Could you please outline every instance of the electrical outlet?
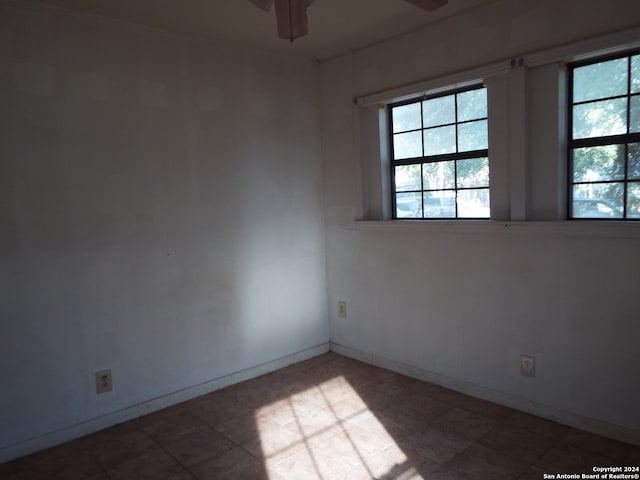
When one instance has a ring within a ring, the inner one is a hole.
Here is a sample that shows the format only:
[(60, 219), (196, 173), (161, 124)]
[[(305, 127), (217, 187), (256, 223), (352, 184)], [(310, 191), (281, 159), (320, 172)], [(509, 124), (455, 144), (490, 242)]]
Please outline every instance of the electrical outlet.
[(96, 393), (99, 394), (111, 391), (112, 389), (112, 376), (111, 369), (100, 371), (96, 373)]
[(339, 317), (343, 318), (347, 318), (346, 302), (342, 301), (339, 301), (338, 304), (338, 313)]
[(535, 377), (535, 357), (530, 355), (526, 355), (522, 354), (521, 357), (520, 368), (520, 372), (522, 376), (531, 377)]

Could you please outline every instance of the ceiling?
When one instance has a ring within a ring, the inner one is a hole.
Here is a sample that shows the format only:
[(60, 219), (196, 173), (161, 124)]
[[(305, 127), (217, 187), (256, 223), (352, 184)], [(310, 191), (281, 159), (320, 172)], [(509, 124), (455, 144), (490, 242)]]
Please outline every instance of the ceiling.
[(268, 13), (256, 7), (247, 0), (38, 0), (44, 3), (155, 27), (169, 31), (251, 47), (274, 51), (289, 52), (312, 59), (326, 59), (393, 37), (494, 0), (449, 0), (448, 4), (434, 12), (426, 12), (402, 0), (317, 0), (308, 8), (309, 34), (292, 43), (278, 38), (274, 8)]

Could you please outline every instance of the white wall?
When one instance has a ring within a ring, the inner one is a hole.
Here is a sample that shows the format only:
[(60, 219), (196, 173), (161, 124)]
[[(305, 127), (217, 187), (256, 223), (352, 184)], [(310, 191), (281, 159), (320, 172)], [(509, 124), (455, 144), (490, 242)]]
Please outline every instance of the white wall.
[[(20, 1), (0, 2), (0, 429), (0, 447), (18, 453), (17, 444), (66, 427), (322, 344), (328, 341), (319, 123), (318, 64), (217, 45), (140, 27)], [(113, 369), (114, 392), (95, 395), (95, 371)]]
[[(563, 411), (640, 431), (640, 391), (634, 374), (639, 366), (636, 286), (640, 279), (638, 237), (625, 229), (502, 228), (411, 228), (350, 226), (361, 210), (358, 116), (352, 97), (631, 26), (640, 13), (638, 1), (501, 1), (388, 42), (317, 65), (311, 63), (189, 39), (123, 23), (43, 7), (21, 0), (0, 0), (0, 457), (6, 459), (47, 434), (322, 344), (331, 335), (336, 343), (358, 350)], [(551, 164), (539, 142), (530, 147), (531, 217), (551, 218), (555, 203), (542, 194), (554, 190), (539, 182)], [(536, 354), (539, 376), (529, 382), (518, 375), (518, 356), (523, 352)], [(534, 98), (531, 139), (554, 138), (534, 129), (554, 114)], [(94, 372), (113, 368), (114, 392), (95, 395)], [(348, 301), (348, 319), (337, 319), (336, 300)], [(325, 265), (328, 272), (330, 321), (327, 326)]]
[[(371, 180), (380, 181), (375, 165), (366, 162), (378, 141), (366, 127), (371, 112), (353, 105), (353, 98), (484, 65), (637, 26), (640, 2), (629, 0), (603, 2), (599, 0), (501, 0), (418, 31), (321, 64), (322, 114), (329, 301), (332, 342), (355, 354), (413, 367), (445, 382), (523, 408), (640, 442), (640, 386), (636, 380), (640, 361), (637, 286), (640, 281), (639, 229), (632, 226), (518, 223), (506, 228), (500, 223), (428, 226), (395, 225), (391, 222), (355, 222), (363, 213), (379, 217), (382, 209), (370, 195)], [(490, 152), (500, 157), (496, 195), (501, 208), (497, 218), (515, 219), (522, 213), (530, 220), (556, 220), (562, 205), (558, 110), (563, 93), (558, 91), (558, 67), (541, 66), (529, 71), (521, 105), (509, 103), (502, 106), (512, 117), (494, 117), (501, 127), (491, 130)], [(538, 375), (532, 380), (519, 375), (519, 360), (522, 353), (536, 355)], [(513, 130), (514, 117), (518, 116), (525, 142), (521, 160), (509, 157), (520, 148)], [(498, 95), (508, 102), (513, 102), (513, 79), (493, 83), (506, 90)], [(347, 301), (348, 319), (338, 318), (336, 301)]]

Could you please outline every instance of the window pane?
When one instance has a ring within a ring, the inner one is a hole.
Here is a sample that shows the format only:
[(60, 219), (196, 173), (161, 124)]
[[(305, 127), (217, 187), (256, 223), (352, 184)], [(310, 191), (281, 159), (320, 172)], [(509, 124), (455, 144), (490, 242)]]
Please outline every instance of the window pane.
[(438, 162), (423, 164), (423, 181), (425, 190), (433, 190), (454, 188), (455, 184), (455, 161), (445, 161), (443, 162)]
[(483, 158), (460, 160), (457, 163), (457, 188), (472, 187), (489, 187), (489, 169), (488, 158)]
[[(476, 154), (463, 152), (484, 151), (488, 149), (487, 92), (484, 87), (459, 93), (454, 93), (391, 108), (391, 136), (394, 166), (392, 171), (394, 179), (393, 192), (396, 218), (454, 219), (461, 216), (467, 218), (489, 218), (489, 161), (483, 152), (480, 158), (459, 158)], [(410, 163), (410, 165), (398, 165), (398, 163)], [(395, 162), (404, 158), (405, 162)], [(417, 164), (418, 158), (423, 162)]]
[(441, 192), (424, 192), (424, 218), (456, 218), (455, 203), (455, 192), (451, 191), (445, 191)]
[(640, 55), (636, 55), (632, 57), (631, 65), (632, 77), (631, 93), (640, 93)]
[(626, 112), (627, 102), (626, 98), (595, 102), (574, 106), (573, 111), (573, 138), (575, 139), (622, 134), (626, 134)]
[(482, 88), (480, 89), (474, 90), (458, 94), (458, 120), (459, 122), (483, 118), (487, 118), (487, 98), (486, 89)]
[(393, 133), (418, 129), (422, 128), (421, 121), (421, 112), (420, 103), (416, 103), (392, 108), (393, 128)]
[(628, 70), (627, 57), (594, 64), (576, 68), (574, 71), (574, 103), (622, 95), (627, 94)]
[(572, 206), (573, 218), (623, 218), (623, 206), (624, 188), (623, 183), (606, 183), (604, 184), (585, 184), (573, 186), (573, 199)]
[(458, 218), (490, 218), (489, 188), (485, 189), (462, 190), (458, 191)]
[(422, 156), (422, 134), (421, 131), (399, 134), (393, 135), (394, 159), (400, 159), (418, 157)]
[(482, 120), (458, 125), (458, 152), (487, 149), (488, 147), (487, 120)]
[(434, 155), (451, 153), (455, 153), (455, 126), (448, 126), (446, 127), (433, 128), (424, 131), (424, 155)]
[(573, 182), (591, 182), (613, 180), (624, 180), (624, 168), (625, 158), (624, 145), (618, 145), (578, 148), (573, 150)]
[(627, 218), (632, 218), (636, 219), (640, 218), (640, 183), (630, 183), (628, 186), (627, 211)]
[(424, 116), (424, 128), (431, 127), (447, 124), (455, 123), (455, 95), (448, 95), (450, 96), (440, 97), (429, 100), (423, 102)]
[(640, 95), (630, 97), (630, 123), (629, 127), (630, 133), (635, 133), (640, 132)]
[(628, 179), (640, 179), (640, 143), (635, 143), (633, 144), (629, 144), (628, 149), (629, 153), (628, 164)]
[(421, 190), (420, 171), (420, 164), (414, 165), (396, 166), (394, 178), (395, 182), (395, 190), (399, 192), (417, 190)]
[(398, 193), (396, 196), (396, 218), (422, 218), (422, 198), (421, 193)]

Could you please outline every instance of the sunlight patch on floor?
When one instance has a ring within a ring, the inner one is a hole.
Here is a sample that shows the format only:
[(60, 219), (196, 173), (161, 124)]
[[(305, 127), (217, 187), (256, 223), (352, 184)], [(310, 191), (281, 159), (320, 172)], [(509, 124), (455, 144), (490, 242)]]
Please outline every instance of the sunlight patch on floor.
[[(422, 478), (414, 469), (408, 466), (409, 459), (369, 408), (367, 404), (343, 376), (338, 376), (259, 408), (255, 410), (256, 426), (260, 439), (262, 454), (269, 473), (273, 472), (285, 478), (298, 478), (327, 480), (350, 474), (349, 478), (381, 478), (391, 474), (396, 478), (405, 480)], [(259, 421), (267, 417), (271, 422)]]

